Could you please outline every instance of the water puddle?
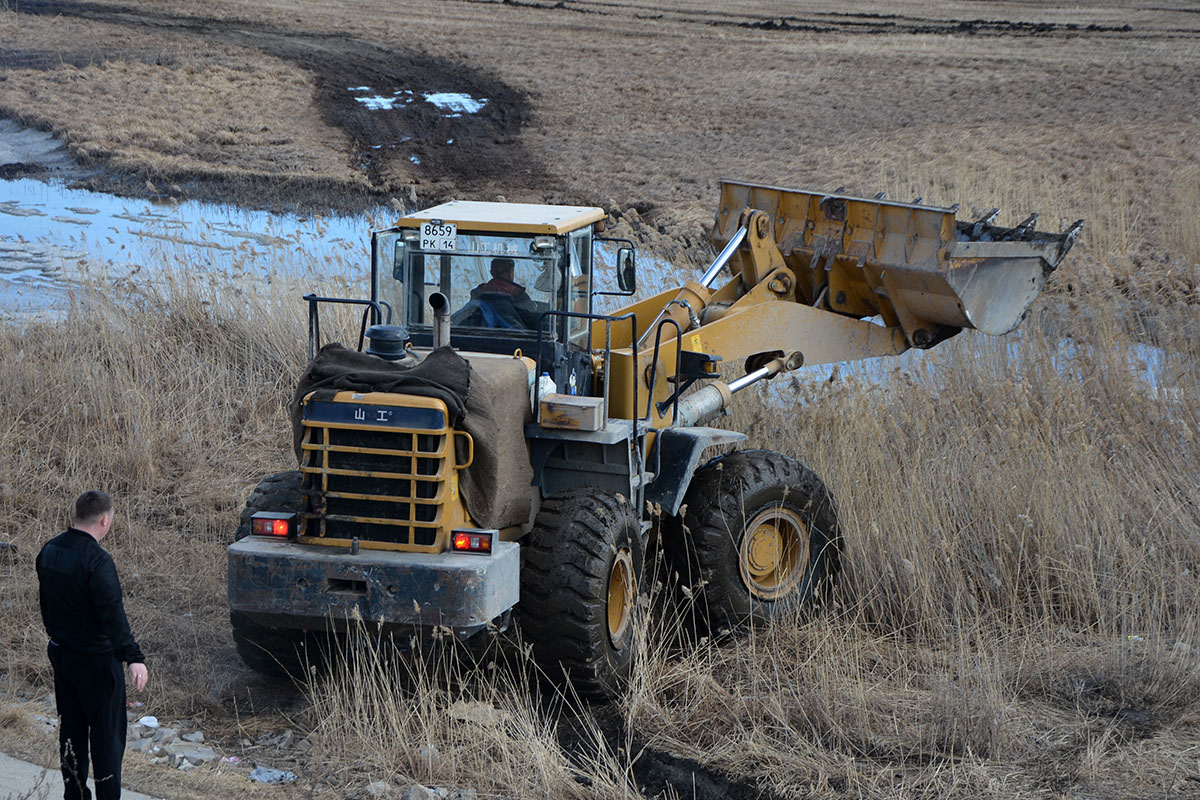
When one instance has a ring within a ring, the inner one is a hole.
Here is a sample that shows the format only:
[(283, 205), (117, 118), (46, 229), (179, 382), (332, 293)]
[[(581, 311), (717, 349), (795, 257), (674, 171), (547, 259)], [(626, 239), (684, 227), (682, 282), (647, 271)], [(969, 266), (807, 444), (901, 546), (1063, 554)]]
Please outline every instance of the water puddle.
[[(225, 205), (199, 202), (157, 203), (71, 188), (30, 178), (0, 181), (0, 316), (63, 309), (71, 285), (84, 276), (118, 278), (136, 274), (148, 279), (160, 266), (171, 268), (180, 265), (212, 275), (273, 277), (277, 275), (362, 278), (369, 268), (369, 230), (387, 226), (395, 214), (382, 210), (360, 216), (304, 216), (252, 211)], [(645, 256), (639, 259), (639, 299), (695, 276), (661, 259)], [(597, 287), (615, 290), (615, 248), (597, 247)], [(598, 305), (612, 310), (629, 302), (626, 297), (597, 298)]]
[(361, 86), (357, 87), (350, 87), (346, 90), (354, 94), (355, 101), (365, 106), (370, 111), (381, 111), (392, 110), (397, 107), (411, 104), (413, 100), (413, 92), (409, 90), (398, 90), (389, 95), (377, 94), (372, 94), (375, 90), (368, 86)]
[(424, 93), (425, 100), (436, 107), (447, 112), (448, 117), (456, 117), (465, 114), (476, 114), (489, 102), (486, 98), (476, 99), (465, 93)]
[[(118, 278), (135, 275), (151, 281), (159, 268), (178, 269), (179, 265), (206, 275), (240, 277), (267, 282), (278, 276), (318, 281), (327, 277), (360, 283), (369, 272), (369, 230), (389, 224), (394, 214), (384, 210), (357, 216), (303, 216), (254, 211), (218, 204), (191, 202), (163, 204), (112, 196), (26, 178), (0, 181), (0, 317), (42, 313), (65, 308), (72, 284), (84, 276)], [(887, 385), (900, 373), (908, 380), (935, 384), (945, 379), (941, 372), (957, 359), (986, 359), (998, 354), (1012, 378), (1020, 378), (1026, 370), (1021, 329), (999, 340), (968, 332), (930, 352), (913, 350), (898, 357), (801, 368), (790, 378), (808, 384), (850, 377), (871, 385)], [(642, 252), (638, 259), (638, 290), (634, 297), (596, 296), (596, 313), (607, 313), (698, 276), (699, 272)], [(1161, 348), (1138, 343), (1128, 348), (1127, 368), (1148, 391), (1170, 391), (1171, 361)], [(1060, 376), (1075, 375), (1092, 367), (1088, 347), (1065, 338), (1056, 345), (1053, 368)], [(596, 249), (594, 271), (597, 289), (615, 291), (615, 246), (603, 244)], [(784, 403), (795, 397), (794, 381), (772, 381), (764, 391)]]
[(304, 216), (251, 211), (227, 205), (193, 202), (161, 204), (75, 189), (31, 179), (0, 181), (0, 313), (42, 311), (60, 307), (73, 280), (84, 275), (119, 277), (141, 271), (152, 272), (160, 265), (185, 265), (209, 274), (273, 276), (278, 275), (354, 276), (364, 274), (369, 262), (369, 230), (390, 218), (382, 211), (370, 216)]

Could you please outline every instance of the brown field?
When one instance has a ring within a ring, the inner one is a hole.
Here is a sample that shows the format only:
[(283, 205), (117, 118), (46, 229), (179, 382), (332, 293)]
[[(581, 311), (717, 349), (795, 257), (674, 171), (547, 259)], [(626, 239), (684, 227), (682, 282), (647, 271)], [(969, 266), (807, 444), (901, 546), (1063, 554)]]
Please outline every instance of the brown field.
[[(649, 0), (310, 4), (290, 1), (7, 2), (0, 5), (0, 115), (55, 132), (69, 145), (89, 186), (132, 194), (343, 210), (461, 198), (599, 203), (644, 247), (689, 266), (711, 257), (705, 236), (722, 176), (963, 205), (966, 214), (1000, 206), (1005, 224), (1040, 210), (1044, 229), (1087, 218), (1086, 232), (1017, 336), (996, 340), (970, 332), (887, 371), (880, 386), (850, 379), (790, 384), (789, 406), (749, 396), (727, 423), (812, 465), (835, 493), (847, 544), (845, 577), (830, 613), (680, 650), (670, 623), (650, 627), (638, 679), (620, 703), (579, 713), (536, 699), (515, 672), (434, 663), (406, 668), (357, 649), (336, 677), (299, 691), (254, 677), (237, 663), (224, 614), (224, 552), (244, 496), (262, 474), (291, 466), (285, 403), (305, 356), (300, 281), (257, 290), (180, 271), (166, 286), (125, 285), (82, 295), (65, 320), (0, 328), (0, 533), (19, 553), (0, 563), (0, 704), (22, 705), (50, 683), (31, 575), (33, 555), (81, 489), (104, 485), (119, 498), (122, 513), (111, 542), (155, 684), (145, 702), (161, 717), (198, 717), (225, 752), (267, 758), (241, 740), (287, 727), (312, 735), (313, 749), (296, 763), (304, 787), (272, 792), (354, 797), (371, 779), (468, 787), (494, 797), (1200, 798), (1200, 20), (1196, 9), (1180, 4), (909, 3), (708, 3)], [(346, 88), (464, 92), (489, 101), (476, 117), (446, 118), (427, 102), (397, 111), (367, 111)], [(243, 796), (245, 780), (165, 773), (131, 755), (129, 785), (175, 797)], [(0, 718), (0, 750), (47, 759), (54, 746), (7, 711)], [(495, 705), (499, 722), (469, 725), (446, 712), (465, 698)], [(434, 764), (417, 752), (429, 742), (444, 756)]]

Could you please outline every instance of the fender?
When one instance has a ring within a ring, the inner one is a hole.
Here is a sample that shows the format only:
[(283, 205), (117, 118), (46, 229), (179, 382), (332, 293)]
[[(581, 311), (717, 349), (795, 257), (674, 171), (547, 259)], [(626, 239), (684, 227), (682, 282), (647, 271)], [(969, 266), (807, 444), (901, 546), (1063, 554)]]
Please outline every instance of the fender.
[(677, 514), (705, 449), (717, 445), (732, 444), (746, 440), (747, 434), (707, 427), (669, 427), (659, 431), (651, 451), (649, 463), (659, 465), (658, 473), (653, 481), (647, 485), (645, 498), (648, 502), (660, 505), (664, 514), (673, 516)]

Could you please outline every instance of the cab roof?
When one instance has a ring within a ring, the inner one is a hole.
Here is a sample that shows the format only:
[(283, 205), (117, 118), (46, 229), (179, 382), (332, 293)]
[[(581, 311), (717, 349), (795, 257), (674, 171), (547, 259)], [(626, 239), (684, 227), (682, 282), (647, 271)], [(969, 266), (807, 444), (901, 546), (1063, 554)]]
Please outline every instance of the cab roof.
[(455, 224), (466, 230), (543, 234), (563, 234), (602, 220), (607, 216), (600, 208), (590, 207), (469, 201), (451, 201), (415, 213), (400, 219), (396, 226), (402, 228), (416, 228), (424, 221), (435, 220)]

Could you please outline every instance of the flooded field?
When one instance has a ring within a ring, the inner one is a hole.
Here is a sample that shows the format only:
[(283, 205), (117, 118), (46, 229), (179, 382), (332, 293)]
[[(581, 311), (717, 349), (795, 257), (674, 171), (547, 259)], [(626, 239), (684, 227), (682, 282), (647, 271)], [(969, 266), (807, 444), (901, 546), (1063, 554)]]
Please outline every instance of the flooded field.
[(361, 216), (306, 216), (268, 213), (219, 204), (192, 202), (162, 204), (76, 189), (31, 178), (0, 181), (0, 313), (48, 311), (62, 306), (71, 285), (84, 277), (121, 278), (136, 274), (150, 276), (160, 269), (183, 267), (223, 276), (250, 275), (263, 280), (279, 275), (355, 276), (365, 274), (369, 260), (369, 230), (391, 220), (384, 210)]
[[(276, 277), (361, 280), (369, 273), (369, 231), (390, 224), (395, 214), (382, 209), (362, 216), (310, 216), (279, 214), (202, 202), (156, 203), (66, 187), (58, 183), (26, 178), (0, 182), (0, 317), (52, 313), (65, 307), (72, 285), (85, 278), (153, 280), (156, 275), (181, 269), (258, 282)], [(847, 378), (881, 386), (897, 376), (936, 384), (940, 372), (963, 357), (977, 357), (997, 347), (1007, 351), (1016, 372), (1022, 368), (1018, 353), (1023, 331), (998, 340), (968, 331), (935, 352), (910, 351), (897, 358), (803, 367), (789, 379), (765, 385), (762, 390), (774, 403), (798, 402), (797, 386)], [(688, 270), (644, 252), (638, 259), (638, 300), (694, 277)], [(1149, 391), (1160, 389), (1168, 360), (1160, 347), (1138, 343), (1128, 353), (1129, 369)], [(1065, 338), (1058, 347), (1055, 368), (1062, 374), (1078, 372), (1087, 355), (1077, 343)], [(596, 286), (605, 287), (612, 282), (616, 247), (604, 245), (595, 249)], [(628, 301), (619, 297), (596, 297), (596, 312), (613, 312)]]
[[(269, 280), (274, 276), (361, 279), (369, 272), (370, 232), (394, 223), (396, 212), (381, 208), (362, 215), (314, 215), (278, 214), (230, 205), (192, 201), (164, 203), (66, 187), (62, 181), (18, 178), (0, 181), (0, 315), (48, 312), (62, 307), (72, 285), (84, 278), (116, 280), (136, 275), (143, 280), (180, 267), (219, 276)], [(644, 253), (638, 263), (639, 283), (637, 298), (647, 297), (694, 275), (662, 259)], [(616, 246), (606, 244), (596, 247), (596, 288), (613, 288)], [(487, 101), (463, 96), (434, 96), (430, 101), (443, 105), (450, 114), (471, 113)], [(617, 297), (597, 298), (597, 312), (614, 310), (627, 301)]]

